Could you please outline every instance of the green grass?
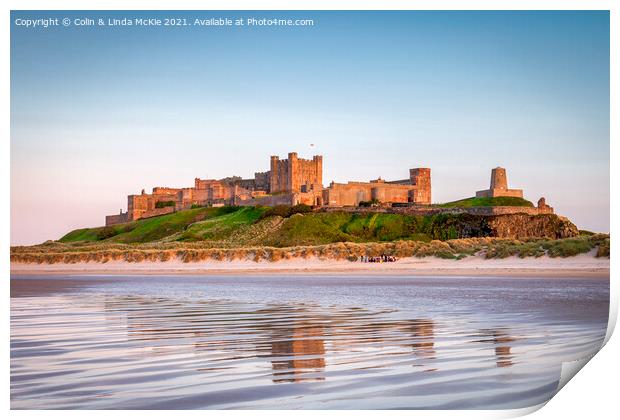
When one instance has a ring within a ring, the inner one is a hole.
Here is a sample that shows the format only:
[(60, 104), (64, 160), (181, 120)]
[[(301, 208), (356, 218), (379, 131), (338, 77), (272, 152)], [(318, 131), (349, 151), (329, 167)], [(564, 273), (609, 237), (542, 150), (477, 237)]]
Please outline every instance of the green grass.
[(464, 199), (437, 205), (439, 207), (446, 207), (444, 208), (457, 207), (465, 208), (472, 207), (506, 206), (534, 207), (533, 203), (522, 198), (516, 197), (484, 197), (480, 198), (474, 197)]
[(65, 243), (85, 241), (89, 242), (96, 241), (103, 241), (119, 243), (140, 243), (157, 241), (184, 230), (191, 224), (210, 218), (233, 212), (238, 210), (238, 208), (232, 207), (222, 207), (218, 208), (200, 208), (181, 211), (166, 215), (144, 219), (133, 222), (105, 227), (89, 228), (74, 230), (58, 240)]
[(539, 257), (546, 255), (553, 258), (562, 257), (562, 258), (574, 256), (596, 250), (596, 257), (609, 257), (610, 242), (609, 235), (602, 234), (586, 235), (576, 237), (552, 240), (544, 239), (532, 239), (523, 241), (503, 239), (497, 241), (485, 251), (486, 258), (505, 258), (511, 256), (517, 256), (521, 258), (530, 257)]
[(400, 215), (394, 214), (370, 213), (372, 214), (354, 214), (346, 224), (342, 226), (342, 231), (358, 238), (368, 240), (391, 241), (410, 237), (413, 234), (418, 233), (418, 229), (421, 224), (422, 217)]
[(580, 237), (570, 238), (560, 241), (556, 240), (547, 242), (542, 245), (547, 251), (547, 255), (551, 257), (566, 257), (573, 256), (588, 252), (593, 248), (593, 244), (588, 238)]
[[(119, 225), (75, 230), (62, 237), (58, 242), (84, 244), (98, 243), (109, 244), (187, 243), (208, 243), (210, 247), (234, 248), (252, 246), (286, 247), (299, 246), (315, 246), (341, 242), (351, 243), (409, 241), (429, 242), (433, 240), (448, 241), (452, 239), (493, 236), (488, 217), (466, 214), (441, 214), (425, 216), (385, 213), (313, 212), (302, 214), (287, 209), (281, 214), (290, 214), (287, 218), (273, 213), (272, 207), (252, 207), (225, 207), (215, 208), (201, 207)], [(540, 255), (540, 248), (498, 249), (498, 254), (507, 254)], [(560, 254), (575, 252), (570, 246), (585, 248), (581, 243), (576, 245), (564, 244), (565, 249), (557, 250)], [(553, 255), (557, 251), (550, 248), (543, 251)], [(594, 240), (595, 236), (581, 236), (586, 240)], [(610, 252), (603, 245), (601, 253)], [(557, 218), (553, 215), (543, 215), (548, 218)]]
[[(265, 217), (272, 209), (268, 207), (244, 207), (242, 208), (199, 208), (124, 224), (98, 228), (76, 230), (62, 237), (59, 242), (76, 242), (81, 241), (92, 242), (103, 241), (113, 243), (144, 243), (158, 241), (175, 241), (184, 242), (213, 241), (232, 246), (248, 243), (280, 247), (303, 245), (319, 245), (340, 242), (350, 242), (391, 241), (404, 239), (428, 241), (437, 237), (436, 232), (441, 232), (444, 216), (431, 216), (427, 217), (377, 213), (367, 214), (354, 214), (342, 212), (294, 214), (282, 219), (279, 215)], [(262, 232), (263, 228), (269, 230), (259, 238), (255, 238), (257, 232)], [(279, 218), (280, 223), (269, 223)]]
[(302, 245), (316, 245), (347, 241), (356, 242), (357, 238), (342, 231), (342, 227), (349, 221), (350, 216), (342, 213), (314, 213), (303, 215), (295, 215), (286, 219), (282, 225), (268, 241), (267, 245), (279, 247)]
[(224, 240), (239, 229), (252, 224), (261, 218), (264, 212), (268, 211), (268, 207), (245, 207), (233, 212), (210, 218), (206, 220), (192, 224), (175, 239), (180, 241), (213, 240)]
[(273, 234), (267, 245), (281, 247), (303, 245), (318, 245), (339, 242), (386, 242), (398, 240), (417, 240), (428, 241), (432, 239), (427, 230), (433, 225), (432, 221), (436, 216), (427, 217), (380, 213), (356, 214), (335, 212), (333, 213), (315, 213), (293, 216), (285, 220), (281, 228)]

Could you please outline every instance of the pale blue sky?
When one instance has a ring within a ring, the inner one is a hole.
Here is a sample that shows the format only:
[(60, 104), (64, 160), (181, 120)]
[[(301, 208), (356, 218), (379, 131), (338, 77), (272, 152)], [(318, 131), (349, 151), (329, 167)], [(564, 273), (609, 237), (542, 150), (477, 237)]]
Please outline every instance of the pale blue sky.
[[(527, 199), (535, 201), (543, 194), (558, 213), (571, 217), (580, 228), (609, 231), (609, 14), (605, 12), (72, 12), (12, 12), (11, 45), (11, 243), (23, 244), (55, 239), (73, 228), (102, 225), (105, 216), (126, 208), (126, 195), (156, 186), (192, 186), (194, 177), (253, 176), (253, 172), (268, 170), (270, 155), (296, 151), (302, 156), (324, 154), (324, 184), (334, 181), (406, 178), (409, 167), (431, 166), (434, 202), (465, 198), (488, 186), (491, 167), (506, 166), (511, 187), (523, 188)], [(33, 30), (15, 26), (15, 19), (54, 16), (128, 17), (173, 15), (191, 17), (286, 17), (315, 19), (314, 27), (244, 28), (138, 28), (64, 27)]]

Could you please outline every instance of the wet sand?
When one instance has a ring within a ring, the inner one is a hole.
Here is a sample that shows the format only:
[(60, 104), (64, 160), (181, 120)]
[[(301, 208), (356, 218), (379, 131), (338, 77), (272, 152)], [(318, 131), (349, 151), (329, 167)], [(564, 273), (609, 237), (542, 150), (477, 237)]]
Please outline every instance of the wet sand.
[(447, 277), (382, 276), (372, 275), (193, 275), (70, 276), (52, 275), (11, 277), (11, 409), (511, 409), (535, 406), (548, 401), (556, 392), (562, 372), (562, 362), (588, 358), (603, 345), (609, 311), (609, 279), (552, 277), (546, 279), (511, 277)]
[(111, 261), (106, 263), (46, 264), (33, 264), (11, 263), (11, 274), (65, 274), (69, 275), (82, 274), (136, 275), (155, 274), (160, 275), (165, 274), (202, 275), (206, 274), (231, 275), (252, 273), (257, 274), (335, 274), (378, 275), (463, 276), (494, 276), (511, 275), (540, 277), (561, 275), (567, 277), (608, 277), (610, 272), (610, 260), (606, 258), (596, 258), (593, 253), (565, 258), (552, 258), (548, 257), (532, 258), (511, 257), (503, 259), (486, 259), (477, 256), (465, 258), (459, 261), (442, 259), (433, 257), (421, 258), (412, 257), (400, 259), (396, 262), (376, 263), (351, 262), (346, 260), (333, 260), (316, 258), (283, 260), (277, 262), (240, 260), (230, 261), (219, 261), (211, 260), (199, 262), (185, 263), (179, 260), (173, 260), (165, 262), (149, 262), (131, 263), (124, 261)]

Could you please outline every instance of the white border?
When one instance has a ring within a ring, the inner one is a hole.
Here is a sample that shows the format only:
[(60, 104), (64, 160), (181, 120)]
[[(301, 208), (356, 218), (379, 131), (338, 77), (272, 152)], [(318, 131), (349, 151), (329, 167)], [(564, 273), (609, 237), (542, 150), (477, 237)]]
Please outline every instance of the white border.
[[(4, 61), (0, 69), (5, 88), (2, 92), (10, 92), (10, 10), (241, 10), (422, 10), (611, 10), (611, 64), (610, 145), (611, 191), (618, 191), (618, 172), (615, 168), (619, 157), (618, 120), (619, 101), (617, 76), (620, 72), (618, 48), (619, 33), (618, 6), (613, 0), (448, 0), (423, 1), (403, 0), (287, 0), (216, 0), (210, 1), (188, 0), (173, 1), (167, 0), (115, 0), (101, 1), (53, 0), (23, 1), (10, 0), (2, 2), (4, 17), (1, 33)], [(572, 381), (555, 397), (550, 401), (547, 408), (536, 412), (531, 418), (613, 418), (617, 413), (617, 378), (619, 362), (615, 356), (620, 353), (620, 347), (616, 336), (578, 375), (578, 379)], [(189, 417), (216, 416), (220, 418), (263, 417), (289, 420), (291, 415), (302, 418), (355, 416), (365, 418), (389, 416), (396, 418), (419, 416), (426, 418), (458, 417), (463, 418), (487, 418), (510, 417), (526, 414), (537, 409), (497, 411), (405, 412), (379, 412), (323, 411), (319, 413), (307, 411), (293, 413), (280, 411), (226, 412), (129, 412), (125, 411), (115, 412), (113, 416), (130, 417), (147, 415), (154, 419), (165, 418), (171, 415)], [(7, 199), (2, 207), (1, 243), (5, 252), (0, 265), (5, 280), (2, 284), (5, 300), (5, 316), (3, 325), (5, 386), (3, 404), (7, 411), (10, 407), (9, 370), (9, 264), (10, 204)], [(2, 103), (0, 156), (3, 191), (10, 191), (10, 95), (4, 93)], [(612, 246), (611, 283), (611, 311), (607, 339), (611, 336), (618, 312), (618, 284), (615, 265), (618, 253)], [(43, 415), (53, 418), (83, 418), (85, 412), (59, 412), (15, 411), (10, 413), (13, 417), (26, 418)], [(88, 412), (89, 417), (102, 419), (111, 414), (104, 411)], [(612, 214), (618, 214), (617, 195), (610, 196)], [(617, 218), (611, 218), (612, 237), (618, 230)]]

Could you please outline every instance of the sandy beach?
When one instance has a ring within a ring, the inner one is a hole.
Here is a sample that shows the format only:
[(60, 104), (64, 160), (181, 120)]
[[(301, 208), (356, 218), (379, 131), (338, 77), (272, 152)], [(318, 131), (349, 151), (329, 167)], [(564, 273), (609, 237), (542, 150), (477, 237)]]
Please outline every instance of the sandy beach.
[(223, 274), (267, 274), (271, 273), (312, 274), (331, 274), (340, 275), (349, 273), (374, 275), (475, 276), (517, 275), (524, 276), (551, 276), (559, 274), (566, 276), (604, 277), (610, 274), (610, 260), (606, 258), (597, 258), (591, 253), (565, 258), (551, 258), (546, 256), (538, 258), (525, 258), (511, 257), (503, 259), (486, 259), (476, 256), (468, 257), (458, 261), (432, 257), (420, 258), (402, 258), (395, 262), (379, 263), (368, 263), (314, 258), (284, 260), (276, 262), (242, 260), (226, 261), (211, 260), (186, 264), (178, 259), (165, 262), (147, 262), (131, 263), (123, 261), (112, 261), (105, 263), (92, 262), (69, 264), (33, 264), (11, 263), (11, 274), (108, 274), (112, 275), (131, 274), (182, 274), (186, 275)]

